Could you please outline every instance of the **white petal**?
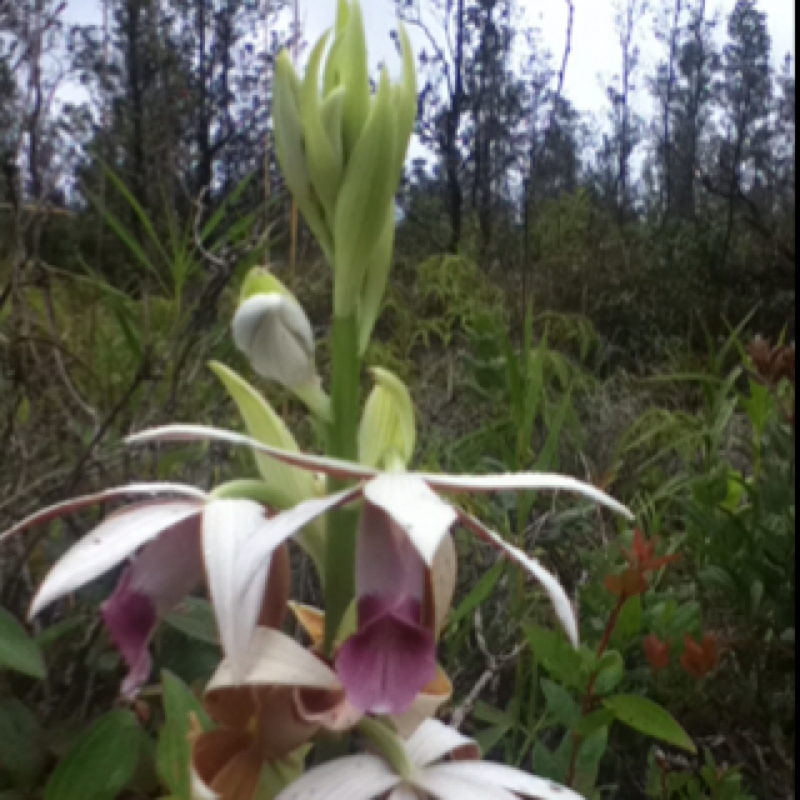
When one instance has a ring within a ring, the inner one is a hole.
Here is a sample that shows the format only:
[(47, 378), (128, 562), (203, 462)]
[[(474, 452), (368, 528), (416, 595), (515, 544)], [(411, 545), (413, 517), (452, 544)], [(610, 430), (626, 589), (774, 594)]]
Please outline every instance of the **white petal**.
[(409, 709), (405, 713), (391, 717), (394, 726), (401, 738), (410, 739), (426, 721), (432, 720), (438, 712), (442, 705), (449, 701), (452, 695), (452, 687), (447, 679), (447, 691), (439, 693), (426, 693), (427, 686), (419, 693)]
[(247, 654), (264, 599), (264, 591), (271, 559), (262, 560), (256, 573), (248, 582), (244, 569), (245, 563), (241, 558), (242, 549), (260, 536), (267, 521), (266, 513), (263, 507), (249, 500), (223, 500), (209, 501), (203, 515), (203, 553), (209, 588), (215, 611), (222, 645), (236, 680), (243, 680)]
[(364, 494), (367, 501), (385, 511), (405, 532), (429, 568), (433, 565), (434, 558), (442, 542), (457, 520), (457, 515), (453, 508), (439, 498), (420, 477), (414, 474), (398, 473), (382, 474), (365, 485)]
[(279, 631), (259, 627), (255, 632), (248, 652), (244, 661), (244, 679), (236, 680), (228, 660), (223, 661), (207, 687), (207, 691), (226, 688), (242, 684), (258, 686), (293, 686), (334, 691), (341, 689), (341, 683), (335, 673), (310, 651)]
[(558, 580), (542, 566), (540, 562), (507, 542), (499, 535), (468, 514), (460, 511), (459, 516), (460, 522), (494, 547), (501, 550), (504, 554), (527, 571), (540, 583), (552, 602), (557, 616), (567, 635), (576, 648), (579, 644), (580, 638), (576, 613), (564, 589)]
[(456, 777), (477, 784), (503, 788), (517, 795), (534, 800), (584, 800), (581, 796), (567, 788), (552, 782), (503, 765), (487, 762), (472, 762), (468, 761), (438, 765), (428, 771), (447, 777)]
[(420, 800), (418, 793), (412, 788), (406, 785), (396, 787), (387, 800)]
[(52, 602), (93, 580), (122, 562), (142, 546), (190, 517), (201, 513), (202, 505), (199, 501), (158, 502), (126, 509), (108, 518), (74, 545), (57, 563), (48, 574), (33, 600), (29, 615), (34, 616)]
[(109, 489), (95, 494), (83, 496), (61, 502), (40, 510), (23, 520), (0, 536), (0, 543), (9, 537), (24, 530), (40, 525), (89, 506), (131, 495), (148, 494), (146, 495), (161, 494), (176, 495), (203, 500), (207, 497), (206, 493), (193, 487), (181, 484), (161, 483), (137, 484)]
[(264, 521), (260, 529), (258, 537), (253, 537), (242, 544), (239, 557), (241, 562), (244, 585), (248, 585), (263, 569), (262, 562), (270, 558), (273, 551), (316, 519), (331, 510), (352, 501), (361, 494), (362, 488), (358, 487), (326, 497), (309, 500)]
[(584, 496), (630, 519), (634, 519), (634, 514), (623, 505), (602, 491), (591, 485), (568, 476), (545, 473), (510, 473), (486, 476), (431, 474), (421, 474), (422, 478), (434, 489), (446, 491), (476, 493), (480, 492), (489, 493), (500, 491), (540, 490), (567, 491)]
[(423, 768), (441, 760), (446, 756), (463, 747), (474, 747), (476, 743), (439, 721), (431, 719), (423, 723), (407, 743), (406, 748), (410, 759), (416, 767)]
[(485, 782), (480, 782), (463, 778), (457, 775), (439, 773), (439, 766), (424, 771), (415, 781), (415, 785), (429, 793), (438, 800), (519, 800), (519, 798), (500, 787), (491, 785)]
[(276, 800), (334, 800), (376, 800), (400, 784), (401, 780), (382, 759), (367, 755), (361, 755), (342, 758), (311, 770), (296, 781), (278, 795)]
[(237, 446), (244, 446), (292, 465), (340, 479), (362, 480), (374, 477), (378, 474), (375, 470), (360, 466), (348, 461), (288, 451), (266, 445), (248, 436), (207, 426), (189, 425), (170, 425), (137, 433), (125, 439), (127, 444), (136, 445), (159, 441), (174, 442), (218, 441)]

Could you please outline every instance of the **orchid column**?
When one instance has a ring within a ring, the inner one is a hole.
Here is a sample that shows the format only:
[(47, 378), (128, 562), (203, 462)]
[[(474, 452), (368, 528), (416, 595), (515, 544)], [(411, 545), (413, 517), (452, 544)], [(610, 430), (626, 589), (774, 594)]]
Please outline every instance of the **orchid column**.
[[(274, 119), (277, 156), (288, 187), (306, 221), (334, 270), (333, 326), (331, 339), (332, 365), (328, 455), (356, 461), (361, 363), (385, 292), (394, 244), (394, 199), (414, 125), (417, 101), (414, 60), (406, 32), (399, 28), (403, 54), (403, 80), (393, 86), (384, 67), (375, 94), (370, 91), (367, 54), (362, 13), (357, 1), (340, 0), (334, 39), (328, 49), (330, 35), (324, 35), (314, 47), (301, 82), (285, 52), (277, 60), (274, 93)], [(328, 540), (337, 542), (326, 554), (326, 649), (330, 652), (335, 635), (354, 594), (357, 512), (342, 509), (330, 515)]]

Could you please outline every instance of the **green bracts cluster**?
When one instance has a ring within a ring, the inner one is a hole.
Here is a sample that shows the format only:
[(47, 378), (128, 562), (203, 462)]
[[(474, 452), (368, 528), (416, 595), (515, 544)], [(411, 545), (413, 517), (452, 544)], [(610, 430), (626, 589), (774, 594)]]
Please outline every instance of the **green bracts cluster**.
[(274, 91), (274, 113), (277, 156), (288, 187), (308, 225), (335, 270), (334, 315), (358, 318), (360, 349), (364, 351), (376, 320), (388, 278), (394, 242), (395, 213), (394, 200), (416, 117), (417, 90), (414, 59), (407, 33), (400, 27), (404, 71), (400, 82), (393, 85), (384, 67), (374, 94), (370, 87), (363, 17), (357, 0), (341, 0), (332, 43), (330, 31), (321, 37), (313, 48), (302, 81), (297, 75), (286, 52), (277, 60)]

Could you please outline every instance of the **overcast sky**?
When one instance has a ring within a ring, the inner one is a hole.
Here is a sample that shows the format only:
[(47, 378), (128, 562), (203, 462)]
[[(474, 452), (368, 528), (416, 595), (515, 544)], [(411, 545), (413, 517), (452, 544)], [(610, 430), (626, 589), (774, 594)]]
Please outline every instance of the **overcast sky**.
[[(620, 56), (614, 29), (614, 0), (574, 0), (575, 18), (572, 52), (564, 91), (580, 111), (598, 111), (607, 100), (602, 81), (607, 81), (617, 72)], [(567, 4), (562, 0), (517, 0), (518, 7), (523, 10), (528, 21), (541, 27), (547, 47), (552, 50), (557, 60), (561, 58), (567, 17)], [(393, 0), (362, 0), (368, 33), (371, 59), (374, 65), (385, 59), (393, 65), (396, 57), (388, 35), (394, 24)], [(767, 12), (773, 43), (773, 61), (778, 66), (788, 52), (795, 53), (795, 5), (793, 0), (761, 0), (760, 7)], [(313, 41), (326, 28), (334, 23), (336, 0), (300, 0), (301, 15), (306, 40)], [(69, 23), (98, 23), (100, 19), (99, 0), (67, 0), (64, 18)], [(653, 22), (648, 18), (642, 25), (640, 42), (644, 68), (649, 67), (657, 58), (652, 39)], [(711, 0), (709, 8), (719, 10), (724, 16), (735, 6), (735, 0)], [(724, 35), (724, 24), (719, 35)], [(416, 43), (423, 41), (415, 36)]]

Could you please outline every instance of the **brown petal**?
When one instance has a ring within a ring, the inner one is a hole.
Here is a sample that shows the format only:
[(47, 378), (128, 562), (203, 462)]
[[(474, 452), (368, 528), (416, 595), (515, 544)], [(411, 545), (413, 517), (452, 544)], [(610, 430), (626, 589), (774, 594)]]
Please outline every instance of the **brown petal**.
[(344, 690), (336, 691), (329, 691), (309, 689), (297, 689), (295, 693), (296, 711), (301, 720), (318, 725), (329, 731), (338, 732), (348, 730), (354, 727), (363, 716), (363, 713), (353, 706), (348, 700)]
[(192, 742), (191, 755), (193, 772), (196, 780), (200, 780), (206, 787), (219, 791), (216, 786), (217, 778), (236, 758), (240, 754), (251, 748), (253, 744), (252, 736), (242, 731), (232, 731), (223, 729), (197, 735)]
[(229, 686), (209, 689), (204, 698), (204, 704), (211, 718), (220, 726), (240, 731), (248, 731), (252, 720), (256, 713), (257, 708), (253, 688), (248, 686)]
[(252, 800), (259, 783), (264, 762), (257, 747), (252, 745), (251, 747), (237, 754), (219, 773), (211, 783), (211, 789), (219, 795), (221, 800)]
[(291, 687), (271, 687), (257, 691), (258, 713), (256, 732), (258, 743), (257, 747), (263, 761), (276, 761), (285, 757), (310, 741), (320, 728), (319, 724), (301, 719), (295, 705), (295, 689)]
[(288, 548), (285, 544), (274, 552), (266, 585), (264, 599), (258, 622), (258, 626), (276, 629), (280, 629), (283, 625), (285, 619), (291, 588), (291, 571)]

